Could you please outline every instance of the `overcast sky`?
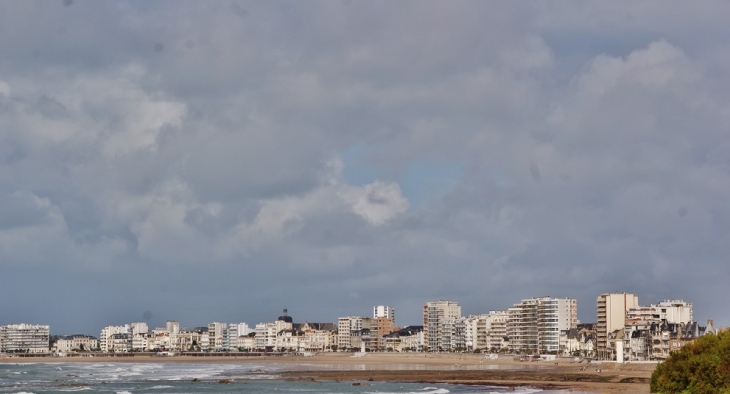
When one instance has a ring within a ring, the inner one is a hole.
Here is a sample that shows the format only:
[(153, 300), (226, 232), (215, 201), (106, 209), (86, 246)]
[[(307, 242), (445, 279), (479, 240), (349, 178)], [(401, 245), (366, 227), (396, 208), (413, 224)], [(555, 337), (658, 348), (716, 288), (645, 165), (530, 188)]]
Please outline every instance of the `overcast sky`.
[(464, 315), (505, 309), (525, 298), (544, 296), (577, 298), (581, 322), (595, 322), (597, 295), (615, 291), (636, 293), (642, 306), (674, 297), (694, 303), (695, 320), (729, 326), (730, 238), (730, 2), (602, 1), (593, 2), (337, 1), (26, 1), (0, 1), (0, 323), (50, 324), (52, 334), (98, 333), (103, 326), (145, 321), (154, 328), (173, 318), (190, 327), (215, 321), (256, 323), (275, 320), (285, 306), (296, 321), (335, 321), (339, 315), (371, 315), (373, 305), (394, 305), (398, 325), (420, 324), (423, 303), (446, 298), (461, 303)]

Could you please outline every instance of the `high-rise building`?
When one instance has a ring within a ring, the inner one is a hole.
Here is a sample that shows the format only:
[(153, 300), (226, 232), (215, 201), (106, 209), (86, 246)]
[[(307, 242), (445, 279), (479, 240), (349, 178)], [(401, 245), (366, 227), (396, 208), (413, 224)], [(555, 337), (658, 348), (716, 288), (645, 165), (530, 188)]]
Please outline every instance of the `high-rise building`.
[(577, 303), (576, 299), (545, 297), (526, 299), (508, 309), (507, 333), (512, 351), (525, 354), (536, 353), (557, 353), (560, 348), (560, 331), (577, 327)]
[(433, 351), (444, 350), (451, 345), (442, 343), (442, 326), (445, 320), (452, 320), (461, 317), (461, 308), (456, 302), (440, 300), (442, 301), (430, 302), (426, 303), (423, 308), (424, 342), (427, 349)]
[(507, 341), (507, 323), (509, 318), (508, 311), (490, 311), (488, 315), (488, 348), (492, 351), (498, 351), (504, 348)]
[(226, 323), (218, 322), (213, 322), (208, 325), (208, 333), (209, 349), (216, 351), (228, 350), (229, 341), (228, 340), (228, 332)]
[(598, 357), (604, 359), (612, 358), (612, 352), (609, 346), (609, 334), (617, 330), (624, 330), (627, 312), (631, 308), (639, 307), (638, 298), (635, 294), (625, 293), (604, 293), (597, 297), (596, 349)]
[(0, 326), (0, 352), (9, 353), (16, 352), (39, 353), (45, 353), (49, 352), (50, 327), (46, 325), (17, 324)]
[(395, 309), (391, 306), (387, 306), (379, 305), (381, 306), (376, 306), (374, 307), (373, 318), (382, 318), (382, 317), (391, 319), (395, 324)]
[(353, 340), (354, 337), (359, 337), (362, 329), (362, 316), (348, 316), (338, 318), (338, 348), (341, 350), (346, 350), (355, 347), (357, 347)]
[(103, 328), (100, 334), (99, 339), (99, 345), (102, 352), (111, 352), (114, 347), (114, 340), (113, 336), (117, 334), (129, 334), (131, 329), (129, 324), (122, 326), (108, 326)]

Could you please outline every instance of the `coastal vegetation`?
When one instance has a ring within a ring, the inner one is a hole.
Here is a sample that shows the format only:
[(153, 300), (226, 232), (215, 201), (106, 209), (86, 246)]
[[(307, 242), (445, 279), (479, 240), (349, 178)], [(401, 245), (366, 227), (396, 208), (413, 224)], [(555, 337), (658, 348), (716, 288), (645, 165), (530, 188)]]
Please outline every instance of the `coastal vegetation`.
[(650, 388), (652, 393), (673, 394), (730, 394), (730, 330), (725, 330), (715, 335), (704, 335), (692, 343), (686, 345), (670, 355), (665, 362), (658, 365), (651, 377)]

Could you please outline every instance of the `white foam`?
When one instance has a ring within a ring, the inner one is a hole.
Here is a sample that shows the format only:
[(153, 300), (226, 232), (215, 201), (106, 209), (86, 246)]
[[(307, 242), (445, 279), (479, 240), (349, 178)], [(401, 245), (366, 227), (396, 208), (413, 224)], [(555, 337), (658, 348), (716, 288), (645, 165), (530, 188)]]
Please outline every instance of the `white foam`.
[(451, 392), (446, 389), (442, 388), (430, 387), (425, 388), (419, 390), (419, 391), (399, 393), (394, 393), (396, 392), (391, 393), (378, 391), (379, 392), (366, 392), (364, 393), (371, 394), (426, 394), (446, 394)]
[(173, 388), (173, 386), (165, 385), (159, 385), (149, 388), (152, 389), (160, 389)]

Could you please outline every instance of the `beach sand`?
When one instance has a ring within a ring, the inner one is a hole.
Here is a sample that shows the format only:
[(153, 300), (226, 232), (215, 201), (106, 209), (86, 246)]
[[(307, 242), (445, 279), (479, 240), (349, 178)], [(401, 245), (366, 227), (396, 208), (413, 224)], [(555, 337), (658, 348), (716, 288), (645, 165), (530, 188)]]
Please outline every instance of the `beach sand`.
[(569, 361), (547, 362), (519, 362), (505, 355), (496, 360), (488, 360), (479, 354), (466, 354), (380, 353), (369, 353), (363, 357), (354, 357), (349, 353), (320, 353), (313, 357), (291, 356), (263, 356), (245, 357), (237, 356), (193, 357), (189, 356), (153, 357), (148, 355), (131, 357), (62, 357), (12, 358), (0, 359), (1, 362), (196, 362), (259, 364), (276, 364), (285, 366), (282, 379), (293, 380), (365, 381), (389, 381), (488, 385), (513, 387), (526, 386), (552, 390), (573, 390), (598, 393), (649, 393), (649, 378), (656, 364), (574, 363)]

